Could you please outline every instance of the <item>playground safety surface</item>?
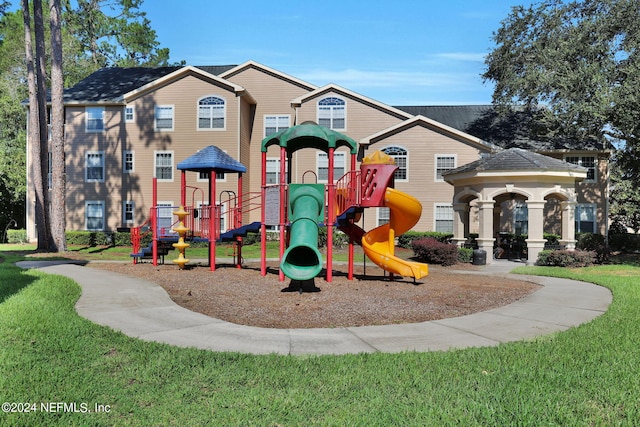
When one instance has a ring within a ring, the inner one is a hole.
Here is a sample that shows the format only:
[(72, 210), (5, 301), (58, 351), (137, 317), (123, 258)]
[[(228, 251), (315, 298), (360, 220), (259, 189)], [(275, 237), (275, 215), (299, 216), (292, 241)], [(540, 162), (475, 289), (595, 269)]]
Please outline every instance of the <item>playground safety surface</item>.
[[(556, 278), (508, 275), (514, 264), (507, 262), (496, 261), (466, 276), (470, 280), (477, 276), (510, 277), (515, 280), (529, 280), (540, 285), (538, 290), (511, 304), (481, 312), (438, 320), (399, 324), (324, 328), (299, 328), (291, 318), (291, 326), (285, 329), (256, 327), (236, 324), (191, 311), (175, 304), (162, 287), (150, 281), (114, 272), (74, 265), (70, 265), (68, 261), (34, 261), (17, 263), (24, 268), (39, 268), (48, 273), (65, 275), (79, 283), (82, 288), (82, 295), (75, 307), (79, 314), (96, 323), (114, 328), (132, 337), (186, 347), (257, 354), (335, 354), (443, 350), (496, 345), (505, 342), (532, 339), (539, 336), (562, 331), (594, 319), (606, 311), (613, 297), (608, 289), (588, 283)], [(201, 272), (211, 278), (210, 286), (215, 286), (214, 277), (220, 272)], [(242, 298), (241, 285), (233, 293)], [(345, 310), (349, 308), (349, 301), (345, 299)]]

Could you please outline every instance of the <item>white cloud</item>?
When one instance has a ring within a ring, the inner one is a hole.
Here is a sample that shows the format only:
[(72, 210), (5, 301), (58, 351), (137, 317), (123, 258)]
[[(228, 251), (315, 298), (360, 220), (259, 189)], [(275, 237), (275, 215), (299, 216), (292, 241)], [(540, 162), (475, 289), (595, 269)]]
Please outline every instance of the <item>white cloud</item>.
[(448, 53), (444, 53), (436, 54), (435, 57), (444, 59), (448, 59), (457, 61), (472, 62), (484, 62), (486, 54), (482, 53), (464, 52), (452, 52)]
[(426, 87), (438, 87), (454, 85), (458, 85), (475, 77), (466, 74), (422, 72), (402, 71), (376, 71), (353, 69), (336, 70), (320, 69), (296, 72), (295, 76), (320, 86), (330, 83), (334, 83), (349, 88), (357, 89), (360, 88), (383, 87), (409, 87), (413, 86)]

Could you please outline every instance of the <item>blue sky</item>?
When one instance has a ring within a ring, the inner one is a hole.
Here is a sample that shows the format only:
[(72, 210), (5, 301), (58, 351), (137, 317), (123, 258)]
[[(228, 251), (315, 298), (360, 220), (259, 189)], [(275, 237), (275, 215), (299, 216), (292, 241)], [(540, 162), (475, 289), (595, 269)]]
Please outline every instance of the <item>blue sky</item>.
[(530, 0), (396, 0), (342, 1), (330, 0), (244, 0), (236, 2), (203, 0), (148, 0), (142, 5), (163, 47), (170, 48), (172, 62), (184, 60), (190, 65), (240, 64), (248, 60), (253, 60), (319, 86), (334, 83), (371, 98), (392, 105), (436, 105), (485, 104), (491, 102), (492, 85), (483, 83), (480, 75), (484, 69), (484, 56), (494, 47), (491, 37), (514, 5), (530, 5)]

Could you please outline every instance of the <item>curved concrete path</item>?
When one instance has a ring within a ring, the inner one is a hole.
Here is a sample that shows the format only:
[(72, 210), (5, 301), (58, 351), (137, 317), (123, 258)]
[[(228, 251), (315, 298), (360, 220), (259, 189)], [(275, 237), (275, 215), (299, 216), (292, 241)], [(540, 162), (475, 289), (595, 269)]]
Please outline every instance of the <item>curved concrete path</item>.
[[(108, 326), (129, 336), (173, 345), (211, 350), (260, 354), (276, 353), (285, 355), (366, 353), (379, 352), (430, 351), (496, 345), (500, 343), (528, 339), (566, 329), (589, 321), (605, 312), (613, 299), (609, 289), (592, 284), (564, 279), (530, 276), (518, 276), (514, 278), (529, 280), (544, 285), (541, 289), (519, 301), (503, 307), (460, 317), (419, 323), (339, 328), (295, 329), (271, 329), (238, 325), (193, 312), (175, 304), (162, 287), (150, 282), (119, 274), (58, 261), (26, 261), (17, 264), (24, 268), (38, 268), (45, 272), (69, 277), (82, 286), (82, 294), (76, 305), (77, 313), (98, 324)], [(516, 264), (498, 261), (474, 274), (506, 275)]]

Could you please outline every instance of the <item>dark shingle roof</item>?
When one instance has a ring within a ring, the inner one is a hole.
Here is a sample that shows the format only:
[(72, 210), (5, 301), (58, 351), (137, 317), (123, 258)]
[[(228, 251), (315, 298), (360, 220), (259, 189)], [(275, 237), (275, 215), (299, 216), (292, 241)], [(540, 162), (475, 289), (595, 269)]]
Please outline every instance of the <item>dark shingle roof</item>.
[(547, 138), (534, 136), (535, 127), (533, 114), (522, 109), (516, 109), (508, 113), (501, 115), (494, 105), (461, 105), (457, 106), (400, 106), (394, 107), (414, 115), (419, 114), (503, 148), (521, 148), (540, 152), (562, 150), (604, 150), (609, 148), (609, 144), (605, 141), (594, 138), (578, 140), (564, 137)]
[[(169, 67), (141, 67), (123, 68), (111, 67), (98, 70), (64, 92), (65, 103), (121, 102), (124, 94), (130, 92), (182, 68), (181, 66), (173, 66)], [(234, 67), (234, 65), (226, 65), (224, 66), (200, 66), (196, 67), (208, 73), (217, 75)]]
[(520, 148), (511, 148), (500, 152), (485, 156), (480, 159), (444, 173), (445, 177), (451, 175), (468, 172), (475, 172), (526, 171), (536, 171), (541, 172), (545, 171), (568, 172), (572, 171), (579, 172), (587, 172), (586, 168), (559, 160), (554, 158)]

